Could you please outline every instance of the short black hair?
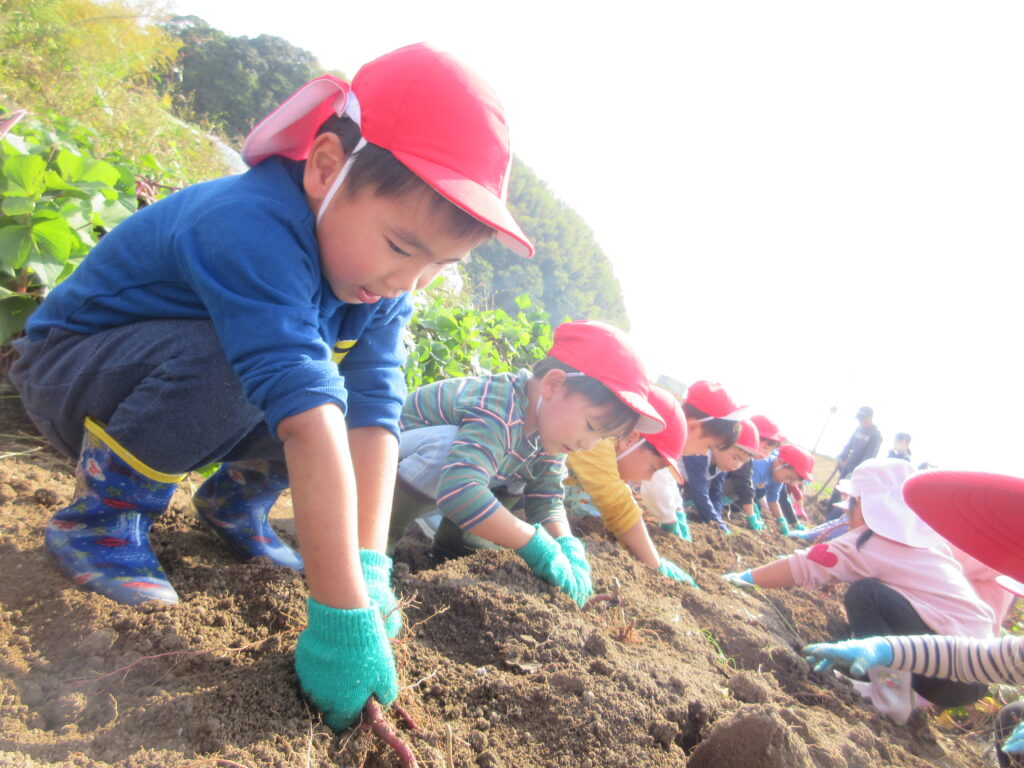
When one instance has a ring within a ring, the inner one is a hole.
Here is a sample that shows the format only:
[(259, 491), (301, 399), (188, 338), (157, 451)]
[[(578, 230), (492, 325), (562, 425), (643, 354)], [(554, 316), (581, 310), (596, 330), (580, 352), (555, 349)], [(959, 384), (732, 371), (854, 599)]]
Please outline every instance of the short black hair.
[(900, 432), (895, 434), (894, 441), (903, 441), (909, 443), (911, 440), (911, 434), (904, 432)]
[[(630, 408), (599, 380), (586, 375), (566, 377), (565, 383), (568, 393), (583, 396), (597, 407), (609, 406), (607, 429), (620, 430), (621, 435), (628, 435), (634, 428), (639, 418), (638, 414)], [(567, 373), (581, 373), (578, 370), (549, 355), (533, 365), (532, 373), (534, 377), (540, 379), (552, 370), (561, 370)]]
[[(427, 190), (431, 192), (433, 213), (444, 217), (447, 231), (458, 239), (477, 239), (491, 237), (496, 231), (442, 196), (405, 166), (390, 151), (374, 144), (368, 143), (355, 154), (351, 168), (343, 186), (346, 194), (351, 198), (367, 187), (372, 187), (375, 196), (394, 199), (416, 191)], [(360, 127), (350, 117), (333, 115), (321, 125), (317, 135), (330, 132), (339, 138), (346, 157), (350, 156), (355, 150), (361, 137)]]
[(741, 421), (716, 418), (712, 418), (706, 413), (687, 402), (683, 402), (682, 409), (686, 418), (702, 422), (704, 432), (715, 437), (724, 438), (726, 442), (720, 446), (720, 450), (725, 450), (731, 448), (739, 438), (741, 427)]

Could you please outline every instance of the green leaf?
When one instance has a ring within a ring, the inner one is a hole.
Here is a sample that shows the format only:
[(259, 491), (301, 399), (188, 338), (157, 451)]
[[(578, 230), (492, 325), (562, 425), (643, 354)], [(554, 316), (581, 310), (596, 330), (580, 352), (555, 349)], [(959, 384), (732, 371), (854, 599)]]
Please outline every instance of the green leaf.
[(524, 310), (528, 308), (533, 304), (530, 298), (527, 294), (522, 294), (517, 296), (514, 301), (519, 308)]
[(63, 149), (57, 154), (56, 163), (61, 176), (67, 181), (77, 181), (81, 176), (86, 166), (85, 160), (79, 155), (67, 149)]
[[(119, 196), (114, 199), (108, 200), (104, 200), (97, 208), (94, 213), (98, 215), (100, 219), (99, 226), (104, 226), (110, 229), (125, 219), (135, 212), (135, 199), (124, 196)], [(92, 220), (96, 222), (95, 215)]]
[(31, 226), (20, 224), (13, 224), (0, 227), (0, 268), (13, 275), (27, 257), (31, 246)]
[(4, 197), (0, 205), (0, 209), (5, 214), (9, 216), (17, 216), (30, 214), (34, 211), (36, 203), (34, 198), (26, 197), (12, 197)]
[(98, 181), (110, 187), (114, 187), (121, 176), (115, 167), (104, 161), (95, 159), (87, 163), (84, 171), (79, 178), (80, 181)]
[(162, 176), (168, 175), (167, 171), (164, 169), (154, 155), (147, 153), (141, 157), (139, 161), (142, 166), (155, 171)]
[(76, 239), (74, 233), (63, 218), (48, 218), (42, 219), (38, 217), (33, 220), (31, 233), (33, 244), (40, 254), (57, 259), (61, 266), (66, 262)]
[(37, 155), (19, 155), (7, 158), (0, 169), (8, 180), (7, 193), (29, 197), (36, 197), (42, 194), (45, 189), (45, 161)]
[(55, 286), (61, 278), (65, 269), (65, 263), (55, 256), (40, 250), (33, 250), (23, 266), (32, 272), (39, 284), (48, 288)]
[(25, 323), (37, 306), (37, 302), (31, 297), (21, 294), (13, 294), (0, 298), (0, 345), (7, 345), (16, 334), (23, 330)]
[(28, 154), (29, 150), (28, 146), (24, 138), (13, 134), (9, 134), (0, 142), (0, 146), (7, 155), (22, 154)]

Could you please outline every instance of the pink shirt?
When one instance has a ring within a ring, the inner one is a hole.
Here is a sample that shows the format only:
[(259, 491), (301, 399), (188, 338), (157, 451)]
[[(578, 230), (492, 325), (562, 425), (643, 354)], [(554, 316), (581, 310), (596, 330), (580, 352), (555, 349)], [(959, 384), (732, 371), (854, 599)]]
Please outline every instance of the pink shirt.
[(1016, 596), (998, 584), (994, 579), (1001, 574), (954, 546), (950, 545), (953, 558), (961, 565), (965, 576), (976, 592), (979, 598), (991, 608), (995, 615), (995, 619), (993, 633), (998, 636), (1003, 621), (1006, 617), (1013, 603)]
[(862, 526), (834, 539), (794, 553), (787, 559), (796, 585), (811, 588), (868, 578), (875, 578), (897, 591), (909, 601), (924, 622), (937, 634), (985, 638), (992, 636), (994, 621), (993, 610), (980, 599), (946, 546), (935, 548), (917, 548), (908, 546), (875, 534), (858, 550), (855, 542), (868, 529)]

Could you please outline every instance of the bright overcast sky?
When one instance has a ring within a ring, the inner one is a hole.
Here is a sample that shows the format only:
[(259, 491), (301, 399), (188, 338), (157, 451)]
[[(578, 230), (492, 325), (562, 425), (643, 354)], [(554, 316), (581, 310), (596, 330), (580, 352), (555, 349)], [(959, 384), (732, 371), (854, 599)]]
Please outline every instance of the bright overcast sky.
[(1024, 250), (1024, 4), (1017, 2), (825, 1), (622, 3), (456, 0), (344, 3), (304, 0), (267, 4), (226, 0), (175, 0), (179, 13), (196, 14), (231, 35), (277, 34), (352, 77), (362, 63), (406, 43), (425, 41), (453, 53), (488, 80), (506, 104), (517, 154), (592, 226), (622, 285), (634, 337), (653, 375), (716, 379), (776, 420), (793, 439), (810, 447), (817, 442), (832, 405), (838, 406), (818, 449), (834, 454), (856, 426), (853, 414), (861, 404), (873, 405), (887, 451), (896, 430), (912, 432), (915, 458), (941, 464), (1022, 474), (1020, 391), (1022, 387), (1020, 300)]

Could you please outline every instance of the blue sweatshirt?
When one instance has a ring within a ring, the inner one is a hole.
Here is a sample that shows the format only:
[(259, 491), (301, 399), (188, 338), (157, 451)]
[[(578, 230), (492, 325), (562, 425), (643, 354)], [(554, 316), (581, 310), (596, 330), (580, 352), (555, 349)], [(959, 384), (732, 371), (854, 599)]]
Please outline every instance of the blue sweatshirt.
[(753, 462), (752, 481), (756, 499), (765, 498), (768, 503), (778, 503), (782, 486), (781, 482), (772, 481), (772, 465), (776, 457), (774, 453), (769, 456)]
[(136, 213), (104, 237), (70, 277), (54, 289), (26, 325), (31, 339), (42, 339), (53, 326), (84, 335), (155, 318), (210, 319), (228, 359), (242, 383), (247, 399), (262, 410), (273, 434), (282, 419), (328, 403), (336, 403), (346, 415), (347, 427), (383, 426), (398, 436), (398, 422), (406, 392), (401, 368), (405, 358), (402, 334), (412, 312), (408, 294), (370, 304), (348, 304), (336, 298), (321, 273), (314, 218), (301, 184), (303, 164), (272, 157), (243, 174), (194, 185)]
[(702, 519), (706, 522), (712, 522), (722, 525), (722, 490), (726, 473), (719, 472), (712, 462), (709, 454), (701, 455), (684, 455), (682, 461), (686, 482), (683, 488), (685, 497), (692, 501)]

